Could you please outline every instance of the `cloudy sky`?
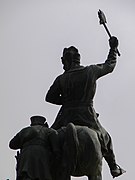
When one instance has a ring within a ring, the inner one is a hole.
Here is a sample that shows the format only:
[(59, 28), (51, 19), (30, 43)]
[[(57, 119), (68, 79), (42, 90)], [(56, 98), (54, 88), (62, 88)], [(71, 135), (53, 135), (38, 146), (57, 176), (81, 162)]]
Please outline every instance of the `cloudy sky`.
[[(135, 66), (134, 50), (135, 42), (135, 0), (96, 0), (92, 1), (88, 0), (0, 0), (0, 59), (1, 63), (0, 70), (0, 82), (1, 86), (0, 101), (1, 116), (0, 137), (0, 180), (4, 180), (8, 179), (15, 180), (15, 160), (14, 156), (16, 152), (9, 149), (8, 146), (9, 140), (22, 128), (29, 125), (29, 118), (33, 115), (41, 114), (47, 118), (49, 125), (52, 124), (60, 107), (45, 102), (44, 97), (49, 87), (52, 83), (56, 76), (63, 72), (60, 59), (63, 48), (72, 45), (76, 46), (80, 50), (81, 56), (81, 61), (83, 65), (94, 64), (104, 62), (107, 56), (109, 48), (108, 43), (108, 37), (103, 27), (99, 23), (97, 15), (98, 9), (103, 10), (107, 17), (107, 24), (112, 34), (118, 37), (120, 45), (119, 50), (121, 53), (121, 57), (118, 57), (118, 62), (116, 68), (113, 73), (102, 78), (98, 82), (98, 86), (94, 104), (96, 110), (100, 115), (100, 121), (105, 128), (109, 131), (113, 139), (115, 153), (118, 163), (128, 171), (118, 179), (127, 180), (134, 178), (134, 160), (135, 144), (134, 140), (135, 134), (134, 110), (135, 106), (135, 86), (134, 82), (135, 72), (134, 68)], [(103, 160), (103, 179), (107, 180), (111, 178), (107, 164)]]

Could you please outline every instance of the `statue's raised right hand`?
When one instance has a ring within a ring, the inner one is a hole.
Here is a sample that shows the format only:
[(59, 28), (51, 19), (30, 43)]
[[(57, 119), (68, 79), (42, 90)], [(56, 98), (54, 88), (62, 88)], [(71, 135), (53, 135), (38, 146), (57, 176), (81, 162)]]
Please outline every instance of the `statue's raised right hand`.
[(111, 49), (115, 49), (116, 48), (117, 50), (118, 44), (118, 39), (114, 36), (112, 36), (109, 40), (109, 44)]

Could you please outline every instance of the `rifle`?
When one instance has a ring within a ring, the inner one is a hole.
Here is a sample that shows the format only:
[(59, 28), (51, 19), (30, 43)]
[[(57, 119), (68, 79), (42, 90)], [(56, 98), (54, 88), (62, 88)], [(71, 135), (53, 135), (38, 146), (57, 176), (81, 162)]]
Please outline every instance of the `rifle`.
[(20, 158), (20, 151), (17, 151), (17, 154), (15, 155), (16, 163), (16, 177), (18, 177), (18, 170)]

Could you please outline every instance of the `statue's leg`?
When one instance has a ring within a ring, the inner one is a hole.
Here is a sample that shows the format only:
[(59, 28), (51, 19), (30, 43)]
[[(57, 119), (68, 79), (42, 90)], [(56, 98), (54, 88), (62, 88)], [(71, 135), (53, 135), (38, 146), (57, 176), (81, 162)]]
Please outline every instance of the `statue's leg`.
[(115, 155), (114, 155), (112, 142), (111, 135), (110, 137), (109, 133), (106, 132), (105, 136), (106, 142), (107, 151), (104, 152), (104, 157), (108, 164), (110, 169), (110, 171), (113, 167), (114, 166), (116, 165)]
[[(100, 142), (101, 144), (101, 148), (102, 150), (103, 156), (107, 162), (109, 166), (110, 169), (116, 164), (115, 157), (113, 150), (113, 146), (111, 137), (109, 133), (101, 126), (100, 131), (101, 131), (101, 135), (99, 132), (98, 136), (99, 135)], [(100, 123), (99, 124), (100, 126)]]
[(102, 180), (102, 175), (100, 174), (101, 175), (92, 176), (88, 176), (88, 180)]
[(18, 179), (16, 180), (33, 180), (31, 178), (27, 177), (18, 177)]
[[(22, 175), (17, 177), (16, 180), (33, 180), (26, 174), (28, 173), (23, 173)], [(36, 180), (36, 179), (35, 178), (35, 180)]]
[(87, 176), (88, 178), (88, 180), (91, 180), (91, 176)]
[(105, 154), (103, 155), (109, 166), (111, 174), (113, 177), (114, 178), (119, 176), (126, 172), (124, 169), (123, 169), (118, 165), (117, 165), (114, 153), (113, 148), (111, 137), (107, 131), (105, 135), (106, 143), (105, 141), (106, 145), (107, 151), (103, 152)]
[(59, 180), (71, 180), (71, 176), (69, 175), (65, 175), (65, 172), (63, 175), (62, 174), (60, 178), (59, 176)]

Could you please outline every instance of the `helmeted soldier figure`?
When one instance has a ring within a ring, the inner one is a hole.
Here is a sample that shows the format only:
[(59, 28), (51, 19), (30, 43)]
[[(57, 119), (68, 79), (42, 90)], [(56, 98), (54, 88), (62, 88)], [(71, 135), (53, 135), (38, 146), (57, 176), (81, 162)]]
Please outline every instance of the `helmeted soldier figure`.
[(18, 158), (17, 156), (17, 180), (52, 180), (51, 171), (51, 160), (53, 152), (56, 156), (57, 156), (59, 152), (57, 136), (57, 131), (53, 130), (52, 128), (48, 128), (48, 125), (45, 118), (42, 116), (33, 116), (30, 118), (31, 122), (31, 126), (24, 128), (13, 137), (10, 142), (9, 145), (10, 148), (15, 150), (20, 149), (20, 153)]
[(114, 178), (122, 174), (125, 171), (117, 165), (115, 160), (115, 156), (113, 152), (112, 143), (111, 138), (107, 131), (103, 128), (98, 120), (98, 115), (95, 111), (93, 107), (93, 99), (95, 94), (96, 88), (96, 81), (101, 77), (107, 74), (112, 72), (115, 67), (116, 63), (117, 49), (118, 45), (118, 41), (116, 37), (111, 37), (109, 41), (110, 49), (109, 54), (106, 61), (103, 63), (95, 65), (90, 65), (85, 67), (80, 64), (80, 55), (77, 48), (73, 46), (68, 48), (64, 48), (63, 53), (62, 61), (64, 73), (58, 76), (48, 91), (46, 95), (46, 101), (58, 105), (62, 105), (62, 106), (57, 116), (55, 121), (51, 128), (58, 129), (63, 126), (67, 126), (67, 124), (71, 122), (76, 125), (87, 126), (96, 130), (99, 136), (102, 148), (103, 155), (107, 162), (110, 168), (111, 173)]

